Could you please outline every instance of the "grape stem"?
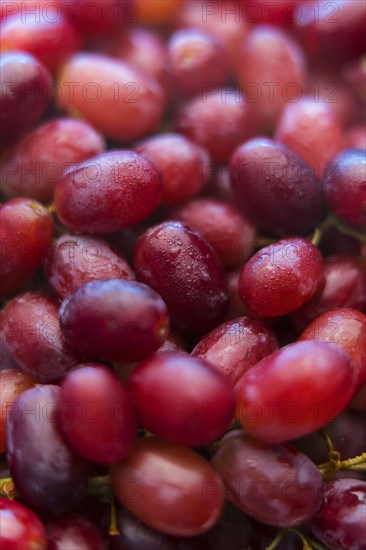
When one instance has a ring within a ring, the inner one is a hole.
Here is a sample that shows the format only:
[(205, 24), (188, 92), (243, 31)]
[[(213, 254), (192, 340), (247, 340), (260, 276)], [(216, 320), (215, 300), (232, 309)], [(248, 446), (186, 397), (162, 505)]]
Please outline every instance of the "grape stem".
[(359, 230), (355, 228), (350, 226), (346, 223), (341, 220), (336, 216), (334, 214), (330, 214), (315, 230), (311, 238), (310, 237), (311, 242), (314, 246), (318, 246), (324, 234), (325, 230), (332, 226), (334, 226), (339, 232), (349, 236), (363, 243), (366, 242), (366, 234)]
[(318, 466), (318, 468), (325, 479), (329, 479), (335, 475), (336, 475), (339, 470), (346, 471), (366, 471), (366, 452), (363, 452), (362, 454), (353, 458), (347, 459), (342, 461), (338, 458), (334, 458)]
[(293, 528), (286, 528), (280, 530), (275, 538), (271, 543), (271, 544), (267, 546), (265, 550), (275, 550), (286, 535), (291, 532), (295, 533), (301, 540), (303, 544), (303, 550), (326, 550), (326, 548), (322, 545), (316, 541), (309, 537), (306, 537), (302, 532), (297, 529)]

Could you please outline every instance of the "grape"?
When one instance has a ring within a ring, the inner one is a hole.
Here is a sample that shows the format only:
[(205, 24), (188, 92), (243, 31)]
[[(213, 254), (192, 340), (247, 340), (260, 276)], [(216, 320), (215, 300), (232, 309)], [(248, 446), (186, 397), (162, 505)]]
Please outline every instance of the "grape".
[[(245, 0), (253, 11), (256, 23), (276, 25), (282, 27), (289, 27), (293, 25), (301, 8), (298, 4), (289, 0)], [(249, 6), (248, 7), (248, 14), (250, 13)]]
[(250, 31), (243, 42), (240, 54), (238, 68), (238, 79), (245, 96), (247, 97), (262, 123), (262, 127), (271, 129), (275, 126), (282, 111), (288, 102), (298, 101), (301, 96), (305, 86), (307, 76), (304, 56), (296, 41), (283, 31), (273, 26), (259, 25)]
[(285, 314), (297, 309), (312, 297), (323, 281), (323, 262), (322, 257), (318, 249), (305, 239), (297, 238), (287, 238), (265, 247), (258, 251), (244, 266), (241, 272), (238, 285), (238, 293), (245, 306), (256, 314), (271, 317)]
[(286, 441), (310, 433), (335, 418), (347, 405), (354, 391), (354, 383), (348, 355), (340, 348), (333, 344), (308, 341), (290, 344), (269, 355), (245, 372), (236, 384), (237, 417), (248, 433), (259, 439), (271, 443)]
[(366, 149), (366, 125), (361, 123), (362, 124), (357, 124), (348, 129), (345, 135), (345, 149)]
[(176, 129), (188, 138), (206, 148), (216, 163), (224, 163), (228, 161), (235, 148), (244, 141), (255, 135), (257, 123), (250, 104), (244, 100), (239, 92), (232, 90), (219, 91), (216, 83), (208, 82), (199, 96), (195, 97), (182, 106), (178, 113), (175, 125)]
[(134, 279), (134, 274), (125, 259), (121, 256), (103, 239), (89, 236), (77, 235), (64, 235), (55, 241), (47, 256), (45, 264), (45, 270), (49, 284), (57, 296), (62, 299), (87, 282), (95, 280), (116, 279)]
[(229, 269), (237, 267), (240, 265), (253, 253), (256, 231), (253, 225), (242, 216), (235, 206), (212, 198), (198, 198), (174, 210), (172, 217), (180, 220), (193, 227), (211, 244), (218, 254), (224, 266)]
[(208, 33), (196, 28), (187, 28), (176, 31), (171, 35), (167, 45), (169, 71), (174, 84), (177, 91), (183, 95), (187, 96), (199, 94), (208, 82), (212, 82), (217, 85), (224, 83), (228, 74), (228, 64), (224, 49), (218, 40), (213, 36)]
[(350, 308), (364, 310), (366, 307), (366, 286), (365, 271), (358, 259), (350, 256), (342, 255), (334, 255), (327, 258), (324, 265), (324, 281), (319, 289), (309, 301), (301, 308), (292, 315), (292, 321), (298, 330), (302, 330), (311, 322), (320, 315), (335, 308)]
[(189, 448), (150, 437), (139, 441), (127, 459), (112, 466), (112, 483), (115, 494), (126, 508), (149, 526), (168, 535), (181, 536), (194, 536), (209, 530), (218, 520), (222, 511), (224, 498), (221, 479), (206, 460)]
[(0, 371), (0, 400), (1, 404), (0, 417), (0, 453), (4, 452), (6, 448), (6, 419), (9, 413), (10, 407), (18, 395), (27, 389), (35, 385), (35, 381), (30, 377), (24, 373), (16, 369), (5, 369)]
[(71, 515), (54, 520), (47, 525), (48, 546), (46, 550), (106, 550), (106, 546), (102, 539), (102, 535), (90, 521), (81, 516)]
[(322, 480), (321, 475), (314, 463), (305, 455), (288, 443), (284, 443), (271, 446), (256, 440), (248, 435), (242, 430), (237, 431), (221, 441), (220, 445), (212, 460), (213, 465), (223, 480), (226, 491), (226, 497), (241, 510), (262, 523), (284, 527), (290, 527), (310, 520), (319, 507), (322, 500)]
[(1, 23), (0, 46), (1, 52), (11, 50), (27, 52), (32, 55), (44, 64), (51, 72), (55, 73), (66, 59), (80, 48), (80, 39), (72, 25), (71, 25), (53, 2), (53, 6), (48, 6), (46, 10), (36, 8), (31, 16), (30, 12), (27, 17), (23, 12), (23, 10), (7, 18)]
[(91, 359), (95, 358), (108, 361), (118, 360), (133, 361), (143, 359), (162, 345), (169, 331), (169, 322), (166, 305), (159, 295), (145, 284), (121, 279), (109, 279), (104, 281), (92, 281), (83, 285), (64, 299), (59, 312), (62, 330), (65, 336), (72, 346)]
[(232, 188), (239, 207), (248, 218), (262, 229), (272, 235), (280, 236), (305, 235), (312, 230), (322, 217), (323, 211), (323, 204), (320, 187), (311, 169), (296, 155), (284, 145), (267, 138), (258, 137), (239, 146), (231, 157), (230, 163)]
[(349, 308), (339, 308), (325, 313), (316, 318), (313, 322), (308, 325), (298, 340), (312, 340), (312, 341), (333, 343), (338, 345), (347, 352), (351, 360), (351, 365), (353, 372), (356, 392), (366, 383), (366, 348), (364, 344), (366, 340), (366, 317), (362, 312)]
[(135, 438), (136, 424), (128, 394), (116, 375), (106, 367), (96, 364), (86, 364), (69, 373), (62, 381), (62, 392), (60, 398), (62, 415), (60, 427), (76, 450), (91, 461), (102, 463), (116, 462), (126, 457), (132, 447)]
[(312, 520), (311, 527), (313, 532), (321, 542), (327, 545), (332, 550), (366, 550), (366, 525), (365, 521), (366, 507), (366, 482), (354, 479), (338, 479), (326, 483), (324, 487), (324, 501), (321, 508)]
[(54, 225), (52, 217), (45, 207), (34, 200), (19, 198), (7, 202), (0, 207), (0, 255), (1, 259), (0, 266), (0, 296), (6, 296), (20, 289), (27, 280), (33, 276), (44, 260), (53, 237)]
[(57, 427), (57, 422), (60, 415), (60, 404), (61, 390), (58, 386), (45, 385), (32, 388), (27, 390), (17, 397), (12, 406), (7, 422), (7, 454), (11, 475), (13, 479), (18, 493), (24, 503), (39, 513), (55, 516), (73, 510), (81, 503), (86, 487), (89, 470), (87, 462), (72, 450), (61, 435)]
[(169, 0), (168, 2), (165, 0), (152, 0), (148, 2), (144, 0), (136, 0), (136, 12), (137, 18), (140, 23), (144, 23), (148, 25), (160, 25), (170, 23), (174, 18), (177, 12), (183, 3), (183, 0)]
[(202, 445), (214, 440), (222, 434), (233, 418), (235, 406), (232, 383), (203, 360), (182, 353), (166, 352), (152, 356), (139, 365), (133, 370), (128, 382), (128, 388), (133, 398), (140, 423), (151, 432), (158, 436), (174, 443), (185, 445)]
[(91, 2), (88, 0), (59, 0), (68, 18), (82, 35), (89, 38), (101, 35), (107, 35), (114, 32), (122, 31), (133, 14), (127, 0), (94, 0)]
[(359, 225), (366, 225), (366, 220), (365, 206), (366, 202), (366, 181), (365, 177), (366, 163), (366, 151), (359, 149), (350, 149), (342, 152), (329, 163), (324, 172), (322, 183), (327, 201), (332, 211), (349, 223)]
[(0, 68), (1, 76), (0, 99), (1, 108), (0, 113), (0, 150), (13, 146), (22, 135), (37, 123), (45, 111), (51, 96), (51, 75), (45, 66), (33, 57), (23, 52), (7, 52), (0, 55)]
[[(106, 136), (122, 142), (130, 142), (143, 137), (152, 132), (160, 122), (164, 105), (164, 93), (159, 83), (152, 77), (137, 70), (133, 67), (105, 55), (81, 52), (71, 57), (64, 65), (60, 75), (59, 82), (60, 87), (58, 98), (59, 105), (71, 113), (77, 112), (98, 130)], [(98, 77), (98, 83), (94, 82), (96, 73)]]
[(58, 216), (64, 225), (74, 230), (98, 234), (109, 233), (132, 225), (148, 217), (157, 207), (161, 198), (161, 187), (160, 174), (151, 162), (143, 156), (128, 150), (108, 152), (74, 166), (57, 182), (55, 193), (55, 204)]
[(209, 177), (210, 158), (205, 149), (187, 139), (183, 136), (173, 133), (164, 133), (147, 139), (136, 146), (135, 150), (148, 158), (157, 167), (161, 174), (163, 187), (163, 196), (162, 201), (168, 204), (180, 202), (196, 195), (201, 192), (208, 183)]
[(193, 357), (198, 357), (205, 360), (231, 380), (235, 384), (244, 372), (263, 358), (269, 355), (277, 349), (277, 343), (276, 338), (272, 330), (265, 325), (262, 321), (248, 318), (249, 317), (240, 317), (219, 325), (200, 340), (192, 352)]
[(25, 550), (29, 549), (36, 550), (46, 550), (46, 533), (44, 528), (38, 517), (28, 508), (21, 503), (4, 498), (0, 498), (0, 527), (1, 541), (3, 550)]
[(102, 153), (105, 147), (103, 137), (94, 130), (90, 125), (85, 122), (69, 118), (61, 118), (45, 123), (23, 138), (5, 157), (1, 167), (4, 193), (10, 197), (22, 196), (32, 198), (48, 204), (53, 198), (55, 183), (70, 166)]
[(80, 357), (72, 352), (62, 333), (58, 317), (58, 302), (38, 292), (28, 292), (19, 295), (11, 300), (2, 311), (0, 317), (0, 335), (5, 347), (11, 358), (29, 375), (39, 382), (49, 382), (63, 375), (66, 371), (79, 362)]
[(194, 230), (181, 222), (167, 221), (153, 228), (142, 235), (136, 245), (134, 264), (137, 278), (152, 287), (161, 295), (168, 307), (172, 322), (185, 330), (202, 332), (213, 327), (223, 314), (227, 303), (228, 295), (227, 284), (225, 274), (219, 259), (212, 247)]
[(355, 411), (365, 413), (366, 411), (366, 384), (362, 386), (362, 387), (356, 394), (352, 400), (350, 404), (350, 408)]
[[(341, 126), (332, 110), (327, 103), (323, 103), (315, 100), (310, 96), (305, 96), (295, 103), (290, 103), (284, 108), (276, 130), (275, 139), (284, 144), (306, 162), (315, 172), (318, 176), (322, 174), (326, 166), (331, 160), (342, 148), (342, 139)], [(326, 143), (326, 148), (322, 145)]]

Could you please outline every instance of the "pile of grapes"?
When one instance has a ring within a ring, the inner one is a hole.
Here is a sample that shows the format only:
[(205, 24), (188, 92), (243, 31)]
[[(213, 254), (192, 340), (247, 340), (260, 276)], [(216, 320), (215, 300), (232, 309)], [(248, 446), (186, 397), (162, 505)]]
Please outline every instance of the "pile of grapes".
[(366, 550), (366, 120), (366, 3), (362, 0), (0, 0), (0, 299), (0, 548), (11, 550)]

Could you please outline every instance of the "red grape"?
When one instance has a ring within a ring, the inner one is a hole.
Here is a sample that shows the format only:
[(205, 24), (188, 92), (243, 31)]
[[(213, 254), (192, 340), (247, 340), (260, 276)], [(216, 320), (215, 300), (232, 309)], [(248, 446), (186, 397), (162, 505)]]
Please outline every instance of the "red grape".
[(37, 123), (45, 111), (51, 96), (51, 75), (45, 66), (29, 54), (22, 52), (7, 52), (0, 55), (0, 70), (1, 76), (0, 99), (0, 150), (13, 146), (22, 135)]
[(82, 35), (90, 38), (115, 32), (122, 31), (128, 22), (132, 21), (134, 13), (133, 5), (126, 0), (59, 0), (64, 11), (68, 18)]
[(134, 274), (125, 259), (121, 256), (104, 240), (96, 237), (77, 235), (64, 235), (55, 241), (47, 256), (45, 264), (45, 270), (49, 284), (57, 296), (62, 299), (87, 282), (94, 280), (117, 279), (134, 279)]
[(243, 141), (255, 135), (257, 125), (255, 116), (253, 114), (251, 105), (243, 99), (240, 92), (226, 89), (219, 91), (216, 83), (208, 82), (200, 95), (192, 99), (182, 106), (178, 114), (175, 126), (177, 130), (193, 141), (206, 148), (216, 163), (223, 163), (227, 162), (235, 148)]
[(230, 163), (232, 188), (240, 209), (255, 224), (268, 233), (280, 236), (305, 235), (312, 230), (320, 220), (323, 214), (323, 205), (321, 189), (312, 170), (296, 155), (284, 145), (266, 138), (255, 138), (239, 146), (231, 157)]
[[(92, 53), (81, 52), (68, 59), (61, 72), (59, 80), (60, 87), (58, 98), (59, 105), (71, 113), (77, 112), (98, 130), (106, 136), (122, 142), (131, 142), (147, 135), (153, 131), (160, 122), (164, 105), (164, 93), (159, 83), (152, 77), (127, 64), (104, 55)], [(99, 81), (95, 82), (96, 75)]]
[(227, 304), (228, 296), (226, 277), (220, 261), (212, 247), (194, 230), (181, 222), (167, 221), (153, 228), (142, 235), (136, 245), (134, 264), (137, 278), (154, 288), (161, 295), (168, 307), (172, 322), (185, 330), (202, 332), (213, 327), (223, 314)]
[(104, 463), (115, 462), (126, 457), (132, 448), (135, 439), (136, 423), (132, 409), (132, 405), (127, 392), (115, 373), (102, 365), (92, 364), (86, 364), (71, 372), (63, 379), (60, 400), (62, 413), (60, 427), (76, 450), (83, 456), (95, 462)]
[(258, 315), (271, 317), (285, 314), (295, 310), (311, 298), (322, 283), (323, 277), (323, 262), (322, 257), (318, 249), (305, 239), (297, 238), (287, 238), (267, 246), (258, 251), (245, 265), (241, 272), (238, 285), (239, 296), (242, 300), (245, 306)]
[(166, 305), (160, 296), (153, 289), (142, 283), (120, 279), (108, 279), (88, 282), (66, 297), (62, 303), (59, 314), (63, 333), (72, 346), (91, 359), (136, 361), (144, 358), (160, 347), (166, 338), (169, 330), (169, 322)]
[(366, 482), (355, 479), (338, 479), (326, 483), (324, 487), (324, 501), (322, 507), (312, 520), (311, 525), (312, 531), (321, 542), (325, 544), (332, 550), (366, 550), (366, 524), (365, 520), (366, 512)]
[(337, 344), (347, 352), (351, 360), (351, 366), (353, 370), (355, 383), (355, 391), (359, 390), (366, 382), (366, 317), (362, 312), (349, 308), (344, 308), (340, 309), (334, 309), (319, 316), (311, 323), (307, 327), (301, 335), (299, 340), (310, 340), (320, 342), (325, 342)]
[(345, 149), (366, 149), (366, 125), (361, 123), (353, 126), (346, 131), (345, 135)]
[(139, 143), (135, 148), (135, 150), (148, 158), (158, 169), (162, 176), (163, 192), (162, 200), (166, 203), (177, 203), (199, 194), (208, 183), (210, 171), (210, 159), (205, 149), (194, 143), (179, 134), (167, 133), (157, 135)]
[(112, 483), (115, 494), (124, 506), (149, 526), (163, 533), (176, 536), (194, 536), (209, 530), (218, 520), (223, 509), (224, 497), (221, 479), (206, 460), (189, 448), (150, 437), (138, 442), (127, 459), (112, 466)]
[(58, 314), (59, 305), (56, 301), (38, 292), (28, 292), (19, 295), (11, 300), (2, 311), (0, 317), (0, 334), (6, 350), (19, 366), (23, 370), (37, 381), (42, 383), (52, 381), (61, 376), (70, 368), (79, 362), (77, 356), (71, 352), (68, 344), (61, 330)]
[(22, 500), (34, 510), (45, 515), (58, 515), (72, 510), (79, 506), (85, 493), (89, 470), (87, 462), (71, 449), (58, 429), (57, 424), (61, 413), (60, 408), (61, 388), (51, 385), (44, 385), (29, 389), (19, 395), (13, 404), (7, 422), (7, 454), (11, 475), (13, 479), (18, 493)]
[(0, 415), (0, 454), (6, 450), (6, 420), (10, 410), (11, 405), (19, 394), (35, 385), (37, 383), (33, 379), (23, 372), (16, 369), (5, 369), (0, 371), (0, 400), (1, 404)]
[(6, 498), (0, 498), (0, 525), (1, 543), (3, 550), (46, 550), (47, 547), (46, 534), (45, 530), (40, 520), (31, 510), (22, 504), (16, 501), (10, 500)]
[(245, 372), (236, 384), (237, 410), (237, 417), (248, 433), (264, 441), (272, 443), (286, 441), (314, 431), (336, 417), (347, 405), (354, 391), (354, 382), (348, 356), (345, 351), (333, 344), (308, 341), (287, 345), (265, 358)]
[(54, 228), (53, 218), (44, 206), (34, 200), (19, 198), (7, 202), (0, 207), (0, 253), (1, 257), (0, 268), (0, 296), (6, 296), (20, 289), (27, 280), (32, 277), (44, 260), (52, 240)]
[(291, 445), (286, 443), (270, 446), (254, 439), (249, 436), (242, 430), (238, 430), (222, 440), (212, 462), (224, 482), (227, 498), (243, 511), (262, 523), (284, 527), (290, 527), (308, 521), (315, 513), (319, 507), (322, 499), (322, 480), (321, 475), (314, 463), (306, 456)]
[(74, 230), (100, 234), (109, 233), (132, 225), (148, 217), (157, 207), (160, 201), (162, 192), (159, 172), (151, 162), (143, 156), (128, 150), (108, 152), (74, 166), (58, 181), (55, 191), (55, 204), (58, 216), (64, 225)]
[(68, 22), (59, 8), (54, 4), (43, 10), (35, 8), (33, 14), (26, 15), (22, 11), (7, 18), (1, 23), (0, 44), (0, 50), (3, 52), (9, 50), (21, 51), (29, 53), (46, 65), (49, 70), (55, 73), (66, 59), (80, 48), (80, 39), (72, 25)]
[(101, 532), (88, 520), (82, 516), (70, 515), (54, 520), (47, 525), (47, 535), (48, 545), (47, 550), (106, 550), (106, 545), (103, 541)]
[(366, 223), (366, 213), (365, 209), (366, 199), (366, 151), (359, 149), (353, 149), (340, 152), (325, 169), (323, 176), (322, 183), (327, 201), (332, 211), (349, 223), (364, 226)]
[(276, 338), (272, 330), (265, 325), (262, 321), (245, 317), (240, 317), (219, 325), (200, 340), (192, 352), (192, 355), (205, 360), (231, 380), (235, 384), (244, 372), (263, 358), (272, 353), (277, 349), (277, 343)]
[(53, 198), (55, 184), (67, 169), (74, 164), (103, 153), (105, 147), (104, 138), (85, 122), (69, 118), (61, 118), (45, 123), (27, 135), (5, 156), (1, 167), (4, 193), (10, 197), (22, 196), (29, 197), (48, 204)]
[(132, 395), (136, 407), (137, 415), (142, 425), (156, 435), (174, 443), (185, 445), (202, 445), (214, 440), (222, 434), (233, 418), (235, 406), (233, 391), (233, 387), (229, 380), (203, 360), (181, 353), (168, 352), (152, 356), (139, 365), (133, 370), (128, 382), (128, 388)]
[(237, 267), (253, 253), (256, 231), (253, 225), (242, 216), (235, 206), (212, 198), (198, 198), (174, 210), (172, 217), (180, 220), (194, 228), (211, 244), (218, 254), (224, 266), (229, 269)]

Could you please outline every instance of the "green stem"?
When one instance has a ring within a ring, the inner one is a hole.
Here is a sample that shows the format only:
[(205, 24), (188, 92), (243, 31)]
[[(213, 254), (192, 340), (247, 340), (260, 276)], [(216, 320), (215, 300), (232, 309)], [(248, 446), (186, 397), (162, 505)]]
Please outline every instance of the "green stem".
[(272, 542), (271, 543), (271, 544), (266, 547), (265, 550), (275, 550), (286, 534), (287, 533), (287, 529), (283, 529), (279, 530), (276, 536)]

